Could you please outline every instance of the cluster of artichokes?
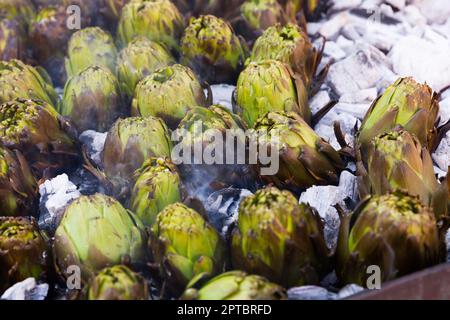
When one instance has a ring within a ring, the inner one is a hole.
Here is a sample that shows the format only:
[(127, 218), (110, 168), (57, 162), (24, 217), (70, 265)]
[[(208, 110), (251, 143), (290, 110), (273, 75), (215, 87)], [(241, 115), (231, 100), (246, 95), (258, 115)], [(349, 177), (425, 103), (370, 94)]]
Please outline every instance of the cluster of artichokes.
[[(96, 300), (148, 300), (156, 289), (162, 297), (192, 300), (215, 299), (285, 299), (287, 287), (318, 284), (334, 269), (341, 284), (354, 283), (365, 285), (368, 266), (377, 265), (381, 270), (382, 282), (440, 263), (445, 258), (444, 237), (449, 208), (449, 181), (436, 180), (430, 154), (437, 146), (443, 130), (436, 125), (439, 111), (438, 97), (430, 88), (409, 78), (399, 79), (374, 102), (358, 131), (354, 152), (336, 150), (312, 129), (319, 117), (312, 114), (309, 104), (325, 73), (317, 72), (322, 57), (309, 38), (302, 18), (317, 19), (328, 1), (308, 0), (128, 0), (0, 0), (0, 294), (13, 284), (31, 277), (74, 290), (76, 298)], [(213, 164), (183, 163), (173, 157), (175, 129), (189, 134), (188, 150), (194, 150), (196, 145), (205, 146), (210, 142), (204, 133), (213, 128), (223, 138), (228, 131), (251, 131), (252, 135), (237, 141), (250, 150), (249, 139), (255, 137), (277, 157), (280, 170), (267, 176), (259, 173), (265, 162)], [(341, 225), (337, 249), (326, 246), (324, 224), (318, 212), (308, 204), (299, 204), (298, 195), (311, 186), (338, 184), (341, 172), (346, 169), (350, 153), (356, 158), (361, 202), (351, 214), (340, 211)], [(54, 234), (43, 233), (35, 222), (39, 215), (39, 185), (47, 179), (83, 168), (102, 182), (101, 193), (85, 194), (69, 203)], [(209, 215), (194, 197), (206, 190), (228, 187), (248, 188), (255, 192), (240, 203), (236, 222), (226, 236), (210, 222)], [(93, 164), (78, 137), (86, 129), (107, 133), (100, 164)], [(213, 103), (209, 84), (235, 84), (232, 110)], [(71, 4), (82, 8), (77, 28), (68, 28), (74, 17), (66, 9)], [(205, 179), (193, 179), (200, 171)]]

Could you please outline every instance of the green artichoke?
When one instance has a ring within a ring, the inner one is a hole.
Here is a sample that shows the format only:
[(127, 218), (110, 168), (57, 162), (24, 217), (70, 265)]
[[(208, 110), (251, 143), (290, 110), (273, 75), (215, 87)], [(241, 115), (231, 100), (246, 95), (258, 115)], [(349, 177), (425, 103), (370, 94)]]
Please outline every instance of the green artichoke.
[(108, 68), (111, 72), (115, 72), (115, 67), (117, 54), (117, 50), (114, 44), (112, 36), (107, 32), (97, 27), (89, 27), (80, 30), (73, 34), (68, 44), (67, 55), (65, 65), (67, 74), (69, 78), (76, 75), (90, 66), (102, 66)]
[(240, 205), (237, 226), (233, 231), (231, 244), (233, 268), (262, 276), (272, 281), (287, 287), (318, 283), (329, 269), (329, 253), (325, 241), (323, 231), (323, 224), (319, 215), (314, 209), (304, 204), (298, 204), (298, 200), (288, 191), (281, 191), (273, 186), (258, 191), (253, 195), (245, 198)]
[(307, 34), (297, 24), (289, 23), (285, 25), (277, 24), (267, 29), (255, 42), (251, 54), (250, 61), (261, 61), (269, 59), (277, 60), (290, 65), (292, 69), (300, 73), (304, 73), (307, 89), (311, 88), (313, 79), (317, 71), (321, 59), (321, 55), (314, 47), (310, 41)]
[(207, 106), (207, 100), (201, 84), (192, 70), (187, 67), (177, 64), (159, 69), (144, 79), (137, 85), (132, 105), (132, 115), (145, 117), (150, 116), (154, 116), (162, 118), (172, 130), (175, 128), (190, 109), (196, 106)]
[(55, 83), (62, 87), (66, 81), (65, 64), (65, 54), (69, 40), (73, 32), (67, 26), (68, 15), (64, 6), (46, 7), (39, 11), (34, 20), (31, 22), (29, 34), (30, 42), (32, 46), (33, 56), (36, 61), (46, 69)]
[(12, 60), (8, 62), (4, 61), (0, 61), (0, 103), (8, 102), (16, 98), (29, 99), (36, 99), (44, 101), (57, 109), (59, 105), (59, 98), (52, 85), (48, 80), (45, 74), (41, 74), (41, 70), (29, 66), (18, 60)]
[(389, 132), (397, 126), (400, 126), (416, 136), (423, 146), (427, 146), (432, 151), (437, 141), (437, 131), (435, 126), (439, 111), (438, 97), (428, 85), (418, 83), (412, 78), (400, 78), (383, 93), (372, 105), (368, 111), (358, 132), (357, 141), (360, 146), (363, 158), (366, 156), (367, 149), (372, 139), (380, 134)]
[(246, 53), (240, 39), (235, 34), (232, 28), (228, 23), (221, 19), (211, 15), (205, 15), (198, 18), (192, 18), (184, 33), (181, 43), (182, 63), (190, 67), (205, 81), (209, 83), (226, 83), (234, 84), (244, 64), (246, 57)]
[(90, 282), (87, 289), (87, 300), (148, 300), (149, 294), (147, 285), (144, 279), (138, 274), (134, 272), (124, 265), (116, 265), (110, 268), (106, 268), (99, 272)]
[(102, 156), (104, 169), (106, 176), (113, 184), (113, 191), (116, 196), (120, 198), (127, 196), (132, 178), (133, 173), (143, 165), (144, 161), (151, 157), (170, 157), (172, 146), (168, 129), (165, 124), (161, 119), (153, 117), (141, 118), (135, 117), (124, 119), (119, 119), (108, 132)]
[(184, 29), (184, 24), (183, 17), (174, 4), (168, 0), (133, 0), (124, 7), (120, 18), (117, 33), (118, 41), (124, 46), (133, 40), (136, 36), (144, 36), (151, 40), (159, 42), (163, 44), (173, 52), (177, 52), (179, 48), (179, 41)]
[(38, 198), (37, 191), (37, 184), (26, 161), (18, 151), (13, 152), (4, 147), (0, 146), (0, 211), (3, 216), (14, 216), (31, 215), (35, 214), (34, 210), (37, 209), (37, 202)]
[(305, 81), (297, 74), (295, 74), (289, 66), (279, 61), (273, 60), (265, 60), (263, 61), (250, 63), (239, 76), (233, 106), (234, 112), (242, 116), (243, 120), (247, 123), (249, 127), (253, 127), (258, 118), (270, 111), (277, 111), (294, 112), (300, 115), (307, 123), (311, 123), (311, 112), (308, 102), (308, 94)]
[(14, 284), (30, 277), (38, 278), (45, 273), (47, 266), (47, 245), (44, 240), (38, 229), (34, 219), (30, 220), (24, 217), (12, 218), (14, 217), (0, 217), (0, 293)]
[(122, 12), (123, 7), (131, 0), (103, 0), (102, 2), (102, 6), (100, 10), (101, 13), (106, 19), (109, 23), (115, 25), (117, 24)]
[(245, 38), (251, 41), (257, 38), (265, 29), (278, 23), (285, 24), (290, 20), (283, 8), (276, 0), (246, 0), (240, 5), (239, 20), (235, 25), (239, 33), (243, 34)]
[(370, 194), (381, 195), (389, 193), (396, 189), (403, 189), (408, 191), (412, 195), (420, 196), (419, 197), (425, 205), (433, 208), (437, 219), (447, 215), (447, 205), (446, 200), (448, 196), (448, 189), (445, 183), (441, 184), (436, 180), (431, 156), (427, 149), (421, 145), (417, 138), (405, 130), (398, 129), (389, 133), (383, 134), (373, 139), (368, 150), (368, 158), (366, 163), (359, 166), (360, 171), (359, 185), (361, 199)]
[[(280, 188), (285, 189), (289, 189), (296, 193), (315, 185), (320, 185), (337, 184), (340, 172), (346, 167), (341, 158), (339, 153), (328, 143), (317, 135), (311, 127), (295, 113), (269, 112), (256, 123), (255, 129), (259, 137), (259, 143), (265, 142), (278, 149), (280, 168), (277, 174), (273, 176), (262, 176), (266, 181), (274, 184)], [(274, 140), (275, 146), (271, 144)]]
[(33, 18), (35, 14), (35, 10), (34, 6), (30, 0), (0, 0), (0, 17), (10, 19), (16, 19), (23, 25), (27, 26)]
[(59, 173), (64, 169), (66, 173), (67, 170), (78, 165), (80, 157), (79, 145), (75, 137), (75, 131), (67, 121), (55, 111), (52, 106), (39, 100), (33, 100), (17, 99), (0, 105), (0, 143), (11, 149), (16, 149), (20, 151), (28, 162), (33, 172), (38, 178), (51, 176)]
[(4, 19), (0, 19), (0, 60), (4, 61), (8, 61), (14, 59), (25, 60), (27, 57), (27, 53), (26, 49), (27, 43), (25, 34), (23, 26), (16, 20)]
[[(256, 168), (249, 164), (247, 153), (244, 156), (238, 153), (243, 150), (239, 150), (238, 146), (248, 147), (245, 134), (246, 125), (239, 116), (232, 113), (225, 108), (219, 105), (213, 105), (207, 108), (205, 107), (196, 107), (190, 110), (183, 119), (178, 127), (179, 133), (182, 139), (179, 145), (183, 150), (183, 154), (172, 155), (172, 160), (179, 166), (181, 174), (185, 181), (189, 181), (188, 188), (194, 191), (200, 188), (204, 188), (208, 181), (213, 185), (221, 188), (228, 186), (243, 187), (248, 187), (251, 182), (255, 182), (256, 176)], [(228, 148), (227, 134), (236, 133), (237, 144), (233, 145), (234, 149)], [(196, 158), (196, 150), (200, 145), (204, 151), (201, 155), (202, 159)], [(208, 177), (208, 180), (202, 179), (195, 179), (197, 172), (202, 172), (203, 177)], [(202, 156), (208, 153), (208, 150), (211, 151), (211, 159), (207, 159)], [(190, 151), (190, 158), (184, 154), (185, 149)], [(179, 157), (175, 160), (174, 156)], [(214, 159), (214, 163), (210, 162)], [(218, 133), (221, 139), (219, 140)]]
[(270, 282), (266, 279), (260, 276), (254, 275), (249, 275), (242, 271), (231, 271), (222, 274), (212, 279), (202, 286), (198, 287), (197, 285), (191, 286), (184, 292), (181, 298), (183, 300), (282, 300), (286, 299), (286, 294), (284, 289), (278, 285)]
[(146, 259), (145, 249), (146, 237), (144, 227), (138, 218), (132, 213), (123, 208), (121, 204), (113, 198), (100, 194), (89, 196), (82, 196), (71, 203), (66, 209), (63, 217), (55, 233), (54, 248), (55, 265), (60, 275), (65, 278), (70, 274), (69, 266), (78, 266), (81, 272), (82, 282), (87, 283), (93, 276), (104, 268), (119, 264), (123, 261), (128, 261), (132, 264), (144, 263)]
[(151, 74), (158, 69), (174, 64), (175, 60), (165, 48), (156, 42), (140, 37), (130, 42), (127, 47), (120, 52), (117, 64), (117, 76), (124, 93), (129, 97), (133, 97), (134, 92), (138, 82)]
[(156, 220), (156, 215), (168, 205), (182, 201), (183, 195), (180, 178), (176, 167), (170, 160), (162, 158), (151, 158), (144, 162), (142, 167), (135, 172), (136, 181), (134, 184), (131, 195), (130, 208), (142, 221), (147, 226), (152, 226)]
[(107, 131), (118, 118), (129, 113), (125, 109), (125, 104), (120, 90), (119, 83), (115, 76), (106, 68), (98, 66), (91, 66), (68, 80), (65, 86), (63, 99), (62, 103), (61, 114), (69, 117), (80, 132), (90, 129), (102, 132)]
[(216, 231), (200, 214), (180, 203), (176, 203), (168, 206), (158, 214), (155, 224), (151, 227), (149, 244), (152, 255), (152, 261), (159, 266), (160, 272), (172, 294), (176, 296), (181, 294), (184, 290), (189, 282), (195, 277), (201, 275), (213, 276), (221, 273), (224, 269), (226, 257), (226, 247), (224, 242)]
[(342, 216), (337, 252), (337, 275), (343, 283), (354, 283), (365, 286), (367, 279), (370, 275), (367, 268), (374, 265), (380, 267), (382, 281), (387, 281), (434, 265), (444, 261), (445, 257), (445, 244), (438, 229), (434, 215), (431, 209), (423, 205), (417, 197), (413, 197), (402, 191), (394, 191), (393, 193), (381, 196), (375, 196), (367, 198), (361, 202), (353, 214), (354, 224), (350, 227), (350, 215)]

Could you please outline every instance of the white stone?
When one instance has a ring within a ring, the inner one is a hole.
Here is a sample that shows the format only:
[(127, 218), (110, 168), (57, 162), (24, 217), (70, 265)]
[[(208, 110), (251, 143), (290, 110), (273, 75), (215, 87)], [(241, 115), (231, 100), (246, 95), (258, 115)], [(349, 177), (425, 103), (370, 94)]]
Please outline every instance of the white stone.
[(450, 8), (448, 0), (412, 0), (412, 4), (416, 5), (423, 15), (427, 18), (429, 23), (439, 23), (441, 24), (446, 22), (450, 15)]
[(339, 102), (346, 103), (354, 104), (361, 103), (372, 103), (377, 97), (378, 96), (378, 92), (376, 87), (373, 88), (365, 89), (364, 89), (360, 91), (351, 93), (345, 93), (340, 97)]
[(317, 112), (329, 103), (331, 102), (331, 98), (326, 90), (320, 90), (315, 96), (311, 98), (310, 103), (310, 107), (313, 114)]
[(447, 171), (449, 166), (450, 166), (450, 131), (446, 136), (441, 142), (436, 150), (432, 155), (432, 157), (434, 161), (439, 168), (441, 170), (446, 172)]

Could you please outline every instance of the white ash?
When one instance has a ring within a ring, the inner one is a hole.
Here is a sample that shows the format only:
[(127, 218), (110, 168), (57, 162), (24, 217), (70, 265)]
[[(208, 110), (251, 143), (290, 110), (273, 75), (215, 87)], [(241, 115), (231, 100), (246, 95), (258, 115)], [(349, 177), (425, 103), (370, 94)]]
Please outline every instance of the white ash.
[(340, 223), (339, 215), (334, 206), (334, 205), (338, 204), (345, 209), (346, 207), (346, 201), (350, 200), (356, 203), (357, 197), (357, 184), (356, 177), (352, 174), (346, 171), (343, 171), (340, 178), (340, 182), (338, 186), (313, 186), (301, 194), (299, 201), (301, 203), (307, 203), (316, 209), (323, 220), (325, 224), (324, 231), (326, 243), (329, 249), (334, 250), (336, 246)]
[[(442, 99), (440, 102), (440, 111), (439, 115), (440, 119), (440, 124), (443, 124), (449, 121), (450, 119), (450, 94), (449, 97), (443, 95)], [(447, 89), (446, 93), (449, 92)]]
[(441, 24), (447, 21), (450, 16), (450, 8), (448, 0), (413, 0), (409, 1), (418, 8), (423, 15), (427, 18), (429, 23), (437, 23)]
[(356, 294), (360, 293), (365, 290), (364, 288), (356, 284), (348, 284), (339, 291), (337, 295), (337, 299), (344, 299), (352, 296)]
[(435, 163), (441, 171), (447, 171), (449, 166), (450, 166), (450, 131), (441, 142), (436, 150), (433, 154), (432, 157)]
[(210, 223), (221, 233), (225, 239), (229, 233), (229, 227), (237, 221), (239, 206), (242, 200), (253, 194), (249, 190), (243, 189), (228, 188), (213, 193), (208, 197), (204, 205), (207, 212)]
[(87, 151), (88, 155), (95, 165), (102, 167), (102, 162), (101, 155), (103, 151), (105, 142), (108, 133), (102, 133), (91, 130), (87, 130), (82, 133), (79, 137), (80, 141), (87, 147)]
[(354, 137), (356, 133), (355, 128), (360, 126), (360, 121), (352, 115), (344, 112), (338, 113), (339, 107), (337, 110), (336, 108), (339, 104), (335, 108), (328, 113), (315, 127), (315, 130), (317, 134), (331, 144), (335, 149), (339, 150), (340, 146), (337, 140), (334, 130), (334, 122), (338, 122), (344, 135), (346, 142), (352, 147), (354, 143)]
[(53, 235), (64, 213), (64, 210), (71, 201), (81, 196), (81, 194), (77, 188), (76, 185), (71, 182), (66, 174), (62, 174), (50, 180), (48, 180), (39, 186), (40, 200), (40, 206), (39, 210), (40, 212), (38, 222), (40, 229), (46, 231), (48, 234)]
[[(394, 72), (400, 76), (411, 76), (420, 82), (427, 82), (434, 90), (439, 91), (450, 84), (450, 61), (448, 53), (450, 50), (450, 44), (449, 40), (435, 33), (435, 34), (429, 29), (424, 34), (428, 39), (420, 38), (416, 36), (409, 36), (401, 38), (394, 46), (390, 52), (389, 57), (392, 62)], [(433, 35), (433, 39), (430, 39)]]
[(24, 280), (15, 284), (4, 292), (0, 299), (5, 300), (43, 300), (47, 297), (49, 285), (46, 283), (37, 284), (35, 278), (28, 278)]
[(213, 98), (213, 104), (219, 104), (225, 107), (231, 111), (232, 111), (232, 94), (236, 87), (231, 85), (223, 84), (219, 84), (217, 85), (211, 85), (211, 89)]
[(309, 286), (303, 286), (290, 288), (287, 292), (288, 298), (290, 300), (334, 300), (338, 297), (335, 293), (331, 292), (326, 289), (319, 286), (307, 285)]
[(316, 113), (325, 106), (332, 101), (329, 94), (326, 90), (321, 90), (314, 96), (313, 96), (309, 102), (312, 114), (313, 113), (314, 115)]

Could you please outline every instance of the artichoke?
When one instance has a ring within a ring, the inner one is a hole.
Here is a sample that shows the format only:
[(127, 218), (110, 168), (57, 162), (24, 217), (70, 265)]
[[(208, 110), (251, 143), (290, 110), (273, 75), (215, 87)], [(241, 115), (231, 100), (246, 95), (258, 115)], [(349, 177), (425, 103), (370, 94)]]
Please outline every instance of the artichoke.
[(14, 217), (0, 217), (0, 293), (14, 284), (30, 277), (38, 278), (45, 273), (47, 266), (47, 246), (41, 234), (40, 234), (34, 219), (30, 220), (24, 217), (12, 218)]
[(36, 69), (18, 60), (12, 60), (8, 62), (4, 61), (0, 61), (0, 103), (8, 102), (16, 98), (29, 99), (38, 99), (50, 104), (55, 108), (58, 108), (59, 104), (59, 99), (51, 83), (49, 83), (45, 74), (41, 74), (41, 69)]
[(168, 205), (182, 201), (183, 193), (181, 186), (181, 181), (177, 169), (170, 160), (161, 158), (149, 158), (140, 169), (135, 172), (136, 181), (134, 184), (131, 195), (130, 208), (142, 221), (147, 226), (152, 226), (156, 220), (156, 215)]
[(99, 272), (90, 282), (87, 289), (87, 300), (148, 300), (149, 294), (147, 285), (145, 281), (140, 275), (134, 272), (124, 265), (116, 265), (110, 268), (106, 268)]
[(80, 132), (90, 129), (102, 132), (106, 132), (119, 117), (128, 114), (127, 110), (124, 110), (125, 104), (122, 97), (118, 81), (114, 75), (106, 68), (97, 66), (91, 66), (69, 79), (65, 85), (61, 111), (61, 114), (70, 118)]
[(311, 123), (311, 112), (308, 102), (308, 94), (305, 82), (298, 74), (295, 74), (289, 66), (281, 62), (274, 60), (265, 60), (263, 61), (250, 63), (239, 76), (233, 106), (234, 112), (242, 116), (243, 120), (247, 123), (249, 127), (253, 127), (257, 119), (264, 115), (270, 111), (277, 111), (294, 112), (300, 115), (307, 123)]
[(8, 61), (14, 59), (25, 60), (27, 57), (26, 42), (26, 38), (23, 26), (16, 20), (4, 19), (0, 19), (0, 60), (4, 61)]
[(246, 0), (241, 5), (239, 11), (239, 17), (236, 21), (235, 24), (237, 31), (243, 35), (247, 40), (252, 41), (262, 34), (265, 29), (278, 23), (284, 24), (291, 20), (280, 4), (275, 0)]
[(165, 48), (156, 42), (140, 37), (130, 42), (127, 47), (120, 52), (117, 64), (117, 74), (119, 82), (121, 85), (124, 93), (129, 97), (133, 97), (134, 92), (138, 82), (145, 78), (158, 69), (174, 64), (175, 60)]
[(282, 300), (286, 299), (286, 294), (284, 288), (268, 281), (263, 277), (255, 275), (249, 275), (242, 271), (231, 271), (222, 274), (212, 279), (202, 286), (192, 285), (183, 294), (181, 298), (183, 300)]
[[(245, 134), (246, 126), (239, 116), (235, 115), (220, 105), (214, 105), (207, 108), (203, 107), (196, 107), (189, 111), (181, 122), (177, 130), (181, 136), (182, 140), (179, 145), (183, 150), (183, 155), (177, 155), (173, 154), (172, 159), (179, 167), (182, 175), (185, 181), (189, 181), (188, 188), (195, 192), (200, 188), (204, 188), (208, 181), (212, 184), (206, 187), (218, 186), (220, 188), (228, 186), (232, 186), (245, 188), (250, 186), (250, 183), (255, 182), (256, 174), (256, 169), (253, 165), (248, 165), (247, 156), (242, 160), (240, 152), (247, 151), (247, 146)], [(229, 134), (236, 133), (237, 145), (232, 140), (233, 146), (229, 148)], [(195, 150), (201, 147), (205, 151), (201, 154), (202, 159), (197, 159)], [(213, 158), (214, 163), (210, 163), (209, 159), (203, 158), (209, 149)], [(202, 172), (203, 176), (209, 179), (195, 179), (197, 172)], [(184, 154), (185, 150), (190, 152), (190, 158)], [(242, 150), (237, 147), (244, 146), (246, 150)], [(175, 156), (180, 158), (175, 159)], [(218, 135), (220, 135), (220, 141)]]
[(291, 68), (297, 72), (304, 74), (307, 88), (311, 89), (312, 81), (317, 71), (321, 59), (321, 55), (314, 47), (310, 41), (307, 34), (297, 24), (289, 23), (283, 26), (279, 24), (270, 27), (255, 41), (250, 58), (251, 61), (261, 61), (269, 59), (278, 60), (291, 66)]
[(159, 42), (163, 44), (173, 52), (177, 52), (179, 48), (178, 44), (184, 29), (184, 24), (183, 17), (174, 4), (168, 0), (133, 0), (124, 7), (120, 18), (117, 33), (118, 41), (124, 46), (133, 40), (136, 36), (144, 36), (151, 40)]
[(64, 86), (66, 79), (64, 56), (67, 48), (68, 43), (73, 31), (67, 28), (67, 23), (68, 15), (64, 6), (46, 7), (40, 10), (31, 24), (29, 34), (33, 52), (33, 56), (48, 72), (55, 83), (60, 86)]
[(174, 129), (189, 110), (196, 106), (207, 106), (207, 101), (202, 86), (193, 71), (187, 67), (176, 64), (174, 65), (159, 69), (144, 79), (137, 85), (132, 105), (132, 115), (145, 117), (150, 116), (154, 116), (162, 118), (172, 130)]
[(233, 231), (231, 245), (233, 267), (253, 274), (257, 274), (265, 277), (269, 280), (287, 287), (318, 283), (329, 269), (329, 253), (325, 241), (323, 231), (323, 224), (319, 215), (314, 209), (304, 204), (299, 205), (297, 199), (288, 191), (281, 191), (273, 186), (258, 191), (253, 195), (245, 198), (240, 205), (237, 226)]
[[(337, 252), (337, 275), (343, 283), (354, 283), (365, 286), (368, 277), (367, 268), (372, 265), (379, 266), (381, 271), (381, 280), (386, 281), (429, 267), (444, 261), (445, 257), (445, 245), (438, 229), (434, 215), (431, 209), (423, 205), (417, 197), (413, 197), (402, 191), (395, 191), (387, 195), (369, 197), (363, 200), (355, 210), (351, 220), (349, 215), (342, 217)], [(350, 230), (350, 220), (355, 221)]]
[(35, 100), (17, 99), (0, 105), (0, 143), (12, 149), (20, 150), (29, 164), (34, 173), (38, 178), (51, 176), (59, 173), (64, 169), (66, 173), (67, 170), (78, 165), (80, 157), (79, 145), (75, 137), (76, 133), (69, 123), (55, 111), (53, 107), (43, 101)]
[(13, 152), (4, 147), (0, 146), (0, 211), (2, 215), (7, 216), (33, 215), (36, 208), (37, 210), (37, 185), (35, 180), (26, 161), (18, 151)]
[(412, 78), (400, 78), (392, 85), (377, 99), (374, 102), (368, 111), (358, 132), (357, 141), (360, 146), (363, 158), (365, 158), (368, 146), (373, 138), (381, 134), (386, 133), (399, 126), (412, 133), (417, 137), (423, 146), (427, 146), (432, 151), (437, 141), (437, 131), (435, 126), (439, 110), (438, 95), (434, 93), (430, 87), (425, 84), (419, 84)]
[(169, 289), (173, 295), (180, 295), (184, 290), (187, 284), (195, 277), (200, 275), (213, 276), (221, 273), (224, 269), (226, 257), (226, 249), (225, 244), (217, 232), (200, 214), (180, 203), (176, 203), (168, 206), (158, 214), (155, 224), (151, 227), (149, 244), (152, 255), (152, 261), (159, 266), (160, 272), (166, 282)]
[(240, 5), (244, 0), (230, 0), (226, 1), (220, 0), (173, 0), (172, 2), (177, 6), (180, 11), (185, 14), (189, 12), (193, 16), (198, 16), (204, 14), (210, 14), (219, 17), (230, 18), (234, 16), (236, 12)]
[(89, 196), (82, 196), (74, 200), (65, 210), (64, 215), (55, 233), (54, 248), (55, 268), (64, 279), (68, 276), (68, 266), (79, 266), (83, 283), (88, 282), (93, 276), (104, 268), (119, 264), (123, 261), (128, 261), (132, 264), (145, 263), (146, 259), (145, 250), (146, 236), (143, 225), (135, 215), (123, 208), (121, 204), (113, 198), (100, 194)]
[(236, 79), (240, 72), (245, 61), (245, 51), (240, 39), (235, 34), (232, 28), (228, 23), (221, 19), (211, 15), (205, 15), (196, 19), (192, 18), (189, 25), (185, 31), (181, 43), (182, 63), (191, 67), (201, 78), (201, 79), (210, 83), (226, 83), (234, 84)]
[(447, 207), (446, 200), (448, 196), (448, 189), (446, 183), (439, 184), (435, 176), (432, 159), (430, 154), (426, 148), (422, 146), (416, 137), (404, 130), (397, 129), (397, 130), (379, 136), (374, 138), (369, 146), (367, 163), (363, 166), (359, 165), (360, 171), (360, 193), (361, 199), (370, 194), (381, 195), (389, 193), (396, 189), (402, 189), (407, 190), (410, 194), (418, 196), (426, 206), (430, 206), (434, 208), (437, 219), (447, 214)]
[(322, 12), (327, 10), (332, 4), (332, 2), (328, 0), (278, 0), (289, 12), (297, 13), (302, 10), (309, 22), (310, 21), (314, 21), (319, 19)]
[(67, 57), (65, 63), (66, 71), (69, 78), (76, 75), (90, 66), (102, 66), (108, 68), (111, 72), (115, 72), (115, 66), (117, 54), (117, 50), (114, 44), (112, 36), (107, 32), (98, 27), (89, 27), (80, 30), (73, 34), (68, 44)]
[(259, 143), (266, 141), (269, 145), (274, 140), (275, 146), (271, 144), (271, 148), (277, 148), (280, 162), (280, 168), (277, 174), (273, 176), (262, 176), (266, 181), (274, 184), (282, 189), (286, 188), (295, 192), (299, 192), (314, 185), (320, 185), (337, 184), (340, 172), (346, 167), (341, 158), (339, 153), (328, 143), (317, 135), (311, 127), (295, 113), (284, 113), (270, 112), (260, 119), (256, 124), (255, 129), (259, 136)]
[(106, 176), (113, 184), (113, 191), (116, 196), (120, 198), (127, 196), (129, 191), (129, 186), (133, 173), (143, 165), (144, 161), (150, 157), (170, 157), (172, 146), (168, 129), (161, 119), (152, 117), (143, 118), (135, 117), (124, 119), (119, 119), (108, 132), (102, 156), (104, 169)]
[(25, 26), (27, 26), (33, 18), (35, 14), (35, 10), (34, 6), (30, 0), (0, 0), (0, 18), (15, 19)]
[(123, 7), (131, 0), (103, 0), (101, 9), (100, 10), (101, 14), (105, 17), (109, 24), (113, 25), (117, 25), (117, 23), (121, 15)]

